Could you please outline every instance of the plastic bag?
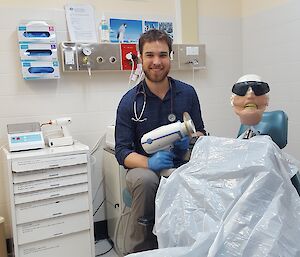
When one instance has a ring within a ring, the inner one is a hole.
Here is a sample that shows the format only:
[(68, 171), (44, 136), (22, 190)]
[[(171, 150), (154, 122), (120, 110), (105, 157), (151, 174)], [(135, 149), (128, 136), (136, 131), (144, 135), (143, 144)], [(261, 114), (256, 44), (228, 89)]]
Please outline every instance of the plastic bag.
[(257, 136), (247, 140), (222, 138), (216, 137), (203, 137), (195, 144), (190, 161), (173, 172), (169, 179), (162, 179), (157, 194), (156, 201), (155, 232), (157, 236), (160, 249), (129, 255), (130, 257), (139, 256), (175, 257), (179, 256), (194, 257), (234, 257), (238, 256), (251, 257), (271, 256), (300, 257), (300, 199), (290, 180), (292, 169), (296, 167), (268, 136)]

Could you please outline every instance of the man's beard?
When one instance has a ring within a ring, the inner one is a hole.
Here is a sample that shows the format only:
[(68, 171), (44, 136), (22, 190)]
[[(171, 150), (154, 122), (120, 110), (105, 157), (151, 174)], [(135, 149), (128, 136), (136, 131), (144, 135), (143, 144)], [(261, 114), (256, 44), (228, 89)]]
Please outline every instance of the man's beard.
[(168, 69), (166, 70), (161, 74), (157, 76), (156, 77), (153, 73), (152, 75), (151, 72), (147, 70), (146, 72), (144, 69), (144, 73), (146, 77), (146, 78), (152, 82), (162, 82), (167, 76), (170, 70), (171, 69)]

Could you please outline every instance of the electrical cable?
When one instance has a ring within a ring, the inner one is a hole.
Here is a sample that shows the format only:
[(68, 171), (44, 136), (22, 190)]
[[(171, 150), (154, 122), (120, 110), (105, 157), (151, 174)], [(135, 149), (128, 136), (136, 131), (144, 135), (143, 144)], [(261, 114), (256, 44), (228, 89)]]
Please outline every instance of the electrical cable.
[(95, 216), (95, 215), (101, 207), (106, 199), (105, 197), (103, 200), (97, 208), (95, 212), (94, 211), (93, 216)]
[(100, 137), (90, 152), (91, 156), (92, 155), (97, 151), (103, 140), (106, 136), (106, 132), (104, 135)]
[[(97, 257), (102, 256), (109, 252), (113, 249), (114, 245), (113, 241), (111, 239), (107, 239), (107, 240), (111, 246), (111, 248), (104, 252), (96, 255), (94, 256)], [(98, 240), (96, 243), (95, 241), (95, 244), (99, 242)]]
[(135, 85), (138, 85), (144, 78), (144, 72), (142, 71)]
[(132, 54), (130, 59), (129, 59), (131, 62), (131, 67), (132, 65), (130, 76), (129, 77), (128, 86), (130, 86), (130, 85), (134, 71), (134, 64), (135, 64), (133, 59), (132, 56)]
[(92, 202), (93, 204), (95, 200), (98, 192), (100, 188), (104, 181), (103, 177), (99, 184), (97, 188), (96, 192), (93, 198)]

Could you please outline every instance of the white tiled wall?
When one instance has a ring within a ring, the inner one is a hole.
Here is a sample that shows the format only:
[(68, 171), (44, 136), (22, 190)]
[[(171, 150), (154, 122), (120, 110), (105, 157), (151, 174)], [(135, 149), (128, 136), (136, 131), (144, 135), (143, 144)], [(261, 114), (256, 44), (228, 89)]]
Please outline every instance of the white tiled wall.
[(277, 5), (272, 5), (267, 8), (260, 10), (252, 10), (251, 14), (245, 15), (242, 21), (243, 61), (243, 73), (255, 73), (261, 75), (264, 80), (270, 84), (270, 105), (267, 110), (283, 109), (289, 116), (288, 144), (285, 151), (300, 159), (300, 153), (299, 149), (300, 141), (299, 133), (300, 127), (299, 113), (300, 93), (299, 79), (300, 61), (300, 34), (298, 33), (300, 26), (300, 1), (296, 0), (289, 0)]
[(200, 75), (200, 82), (198, 86), (203, 111), (203, 115), (206, 123), (207, 129), (211, 135), (230, 137), (235, 137), (239, 127), (239, 123), (237, 117), (233, 113), (230, 103), (231, 89), (233, 84), (242, 72), (241, 33), (241, 25), (239, 17), (226, 17), (204, 16), (200, 16), (199, 25), (199, 34), (201, 42), (206, 43), (206, 52), (207, 70)]

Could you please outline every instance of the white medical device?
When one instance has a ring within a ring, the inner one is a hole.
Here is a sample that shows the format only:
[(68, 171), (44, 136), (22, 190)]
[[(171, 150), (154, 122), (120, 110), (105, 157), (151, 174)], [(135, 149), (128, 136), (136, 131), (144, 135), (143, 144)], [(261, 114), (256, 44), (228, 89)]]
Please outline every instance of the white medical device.
[(147, 133), (143, 135), (141, 139), (141, 143), (144, 150), (149, 154), (151, 154), (161, 150), (167, 150), (172, 148), (174, 142), (186, 136), (192, 136), (196, 132), (194, 124), (189, 114), (186, 111), (183, 116), (183, 122), (177, 121), (177, 122), (162, 126)]
[(44, 148), (45, 146), (44, 140), (40, 125), (38, 122), (30, 122), (32, 123), (28, 123), (8, 124), (7, 127), (8, 137), (9, 149), (11, 152), (18, 151), (36, 149)]
[(65, 146), (72, 145), (74, 142), (73, 137), (71, 136), (67, 127), (67, 125), (71, 124), (72, 120), (70, 117), (66, 117), (57, 119), (53, 120), (50, 120), (47, 124), (60, 126), (62, 134), (64, 134), (60, 137), (48, 136), (48, 145), (51, 147)]
[(106, 131), (106, 135), (105, 140), (106, 146), (113, 150), (115, 150), (115, 126), (113, 125), (109, 125), (111, 126), (107, 126)]

